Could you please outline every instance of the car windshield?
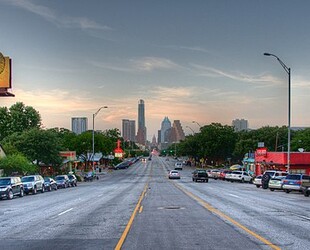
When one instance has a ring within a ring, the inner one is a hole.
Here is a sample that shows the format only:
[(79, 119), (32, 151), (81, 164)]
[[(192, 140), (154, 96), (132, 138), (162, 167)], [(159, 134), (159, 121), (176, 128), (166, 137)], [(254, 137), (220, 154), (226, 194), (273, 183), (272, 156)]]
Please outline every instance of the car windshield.
[(57, 175), (56, 180), (64, 180), (66, 178), (63, 176), (58, 176)]
[(32, 176), (24, 176), (26, 177), (22, 177), (21, 181), (24, 182), (33, 182), (34, 181), (34, 177)]
[(50, 180), (50, 178), (49, 177), (45, 177), (44, 180), (44, 181), (49, 182)]
[(75, 178), (71, 175), (68, 175), (68, 177), (70, 180)]
[(301, 179), (301, 175), (289, 175), (285, 177), (287, 178), (285, 179), (294, 180), (300, 180)]
[(0, 179), (0, 185), (10, 185), (11, 181), (10, 183), (10, 178), (6, 178), (8, 179)]

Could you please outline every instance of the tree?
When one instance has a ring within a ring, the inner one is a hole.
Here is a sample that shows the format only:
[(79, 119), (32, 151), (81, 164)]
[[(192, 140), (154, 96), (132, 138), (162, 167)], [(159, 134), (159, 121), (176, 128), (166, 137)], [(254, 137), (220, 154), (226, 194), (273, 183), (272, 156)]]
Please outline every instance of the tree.
[(30, 162), (36, 162), (38, 166), (40, 162), (41, 163), (50, 164), (54, 166), (58, 166), (63, 162), (58, 152), (62, 150), (61, 146), (60, 141), (55, 132), (51, 130), (45, 130), (34, 128), (20, 133), (16, 133), (11, 136), (7, 137), (4, 142), (5, 148), (9, 145), (9, 147), (16, 149), (24, 155), (25, 155)]
[(38, 171), (38, 167), (35, 165), (30, 163), (28, 159), (20, 153), (16, 153), (16, 154), (9, 155), (5, 157), (0, 159), (0, 169), (3, 169), (6, 176), (12, 175), (12, 173), (18, 173), (24, 175), (26, 175), (30, 173), (35, 173)]
[(0, 125), (0, 141), (4, 139), (7, 136), (12, 134), (16, 132), (22, 132), (29, 129), (34, 128), (39, 128), (41, 125), (41, 118), (39, 113), (34, 108), (29, 106), (25, 106), (22, 102), (17, 102), (16, 104), (12, 105), (9, 109), (5, 107), (0, 107), (0, 118), (1, 116)]

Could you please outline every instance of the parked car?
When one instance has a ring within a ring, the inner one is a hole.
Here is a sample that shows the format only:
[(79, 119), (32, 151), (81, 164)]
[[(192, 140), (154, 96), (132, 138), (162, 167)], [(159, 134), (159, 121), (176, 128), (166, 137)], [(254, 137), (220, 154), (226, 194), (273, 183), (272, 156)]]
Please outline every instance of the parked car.
[(181, 162), (176, 162), (175, 164), (175, 168), (173, 169), (178, 170), (182, 170), (183, 168), (183, 163)]
[(218, 179), (220, 172), (220, 170), (216, 169), (212, 169), (207, 171), (208, 173), (209, 178)]
[(258, 175), (254, 178), (252, 183), (258, 188), (261, 186), (262, 186), (262, 175)]
[(192, 174), (192, 179), (194, 182), (201, 181), (208, 182), (208, 175), (206, 171), (207, 170), (201, 169), (196, 169)]
[(218, 178), (221, 180), (225, 180), (226, 178), (226, 174), (228, 174), (232, 172), (231, 170), (221, 170), (219, 174), (218, 173)]
[(168, 178), (171, 179), (180, 179), (180, 175), (179, 171), (175, 170), (171, 170), (170, 172), (169, 170)]
[(288, 174), (287, 172), (275, 170), (268, 170), (266, 171), (265, 171), (262, 177), (262, 187), (263, 189), (267, 189), (268, 187), (269, 181), (272, 177), (273, 178), (280, 176), (287, 176)]
[(21, 181), (20, 177), (3, 177), (1, 178), (0, 179), (0, 199), (5, 198), (9, 200), (13, 199), (15, 197), (13, 196), (18, 196), (23, 197), (24, 195), (24, 187), (22, 182)]
[(302, 179), (301, 189), (304, 195), (304, 196), (309, 197), (310, 193), (310, 176), (309, 178), (305, 176), (304, 177), (303, 181)]
[(43, 193), (45, 192), (45, 188), (44, 179), (41, 175), (30, 175), (26, 176), (23, 176), (21, 179), (22, 183), (23, 181), (24, 188), (24, 192), (27, 194), (31, 193), (30, 192), (34, 195), (37, 194), (38, 191), (42, 191), (40, 192)]
[(243, 182), (252, 182), (252, 176), (250, 175), (245, 171), (232, 171), (232, 172), (229, 176), (229, 178), (227, 175), (227, 180), (231, 181), (232, 182), (236, 181)]
[(69, 174), (68, 177), (69, 178), (69, 182), (70, 186), (75, 187), (73, 186), (77, 186), (77, 179), (75, 175), (73, 174)]
[(55, 180), (53, 178), (49, 177), (44, 177), (45, 190), (46, 189), (48, 191), (57, 190), (57, 184)]
[(310, 176), (302, 174), (290, 174), (286, 176), (284, 180), (283, 178), (283, 183), (282, 187), (285, 192), (288, 193), (292, 191), (293, 190), (302, 191), (301, 185), (302, 187), (302, 182), (305, 181), (307, 182), (309, 180)]
[(69, 179), (67, 175), (57, 175), (55, 178), (55, 180), (57, 184), (57, 188), (65, 188), (69, 187)]
[(282, 190), (282, 182), (285, 177), (286, 176), (278, 176), (274, 178), (271, 178), (268, 185), (271, 192), (272, 191), (273, 191), (277, 189), (278, 190)]

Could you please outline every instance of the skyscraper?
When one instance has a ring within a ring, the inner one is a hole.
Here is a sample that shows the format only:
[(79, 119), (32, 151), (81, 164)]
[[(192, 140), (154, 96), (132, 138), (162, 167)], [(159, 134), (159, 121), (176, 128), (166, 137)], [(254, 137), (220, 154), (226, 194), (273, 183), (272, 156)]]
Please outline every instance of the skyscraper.
[(145, 109), (144, 100), (140, 99), (138, 105), (138, 126), (137, 139), (137, 143), (139, 143), (143, 145), (146, 145), (146, 134), (145, 117)]
[(245, 130), (248, 130), (248, 121), (244, 119), (236, 119), (232, 121), (232, 126), (233, 126), (235, 131), (237, 132)]
[(135, 124), (135, 120), (123, 119), (122, 122), (122, 135), (125, 141), (130, 141), (135, 142), (135, 137), (136, 131)]
[(73, 117), (72, 119), (71, 117), (72, 132), (77, 133), (75, 134), (80, 134), (88, 130), (88, 121), (86, 117)]
[(183, 140), (185, 139), (185, 135), (183, 129), (181, 125), (180, 120), (174, 120), (172, 128), (173, 128), (172, 131), (172, 142), (180, 142), (178, 141)]
[(168, 117), (165, 117), (161, 124), (161, 136), (160, 141), (161, 143), (165, 143), (169, 142), (169, 139), (167, 135), (167, 129), (168, 131), (171, 127), (171, 123)]

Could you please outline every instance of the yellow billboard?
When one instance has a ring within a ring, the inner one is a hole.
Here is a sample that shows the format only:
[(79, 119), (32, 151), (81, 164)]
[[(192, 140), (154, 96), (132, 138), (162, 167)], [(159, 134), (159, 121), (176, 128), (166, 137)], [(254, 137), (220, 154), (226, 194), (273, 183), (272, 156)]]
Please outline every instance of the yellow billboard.
[(11, 59), (8, 57), (0, 57), (0, 89), (2, 88), (6, 89), (11, 88)]

